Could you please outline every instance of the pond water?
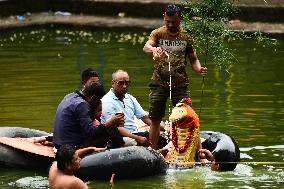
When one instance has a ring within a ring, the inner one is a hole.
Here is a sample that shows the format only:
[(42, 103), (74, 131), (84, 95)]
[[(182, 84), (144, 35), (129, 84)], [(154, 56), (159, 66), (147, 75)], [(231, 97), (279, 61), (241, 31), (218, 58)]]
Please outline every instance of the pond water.
[[(238, 165), (235, 171), (229, 172), (212, 172), (208, 167), (199, 167), (189, 170), (168, 170), (167, 174), (153, 177), (134, 180), (115, 180), (115, 188), (218, 188), (284, 188), (284, 182), (284, 71), (283, 59), (284, 49), (284, 39), (279, 37), (277, 46), (263, 46), (255, 44), (252, 40), (236, 41), (234, 45), (238, 62), (230, 66), (229, 73), (218, 70), (211, 62), (207, 63), (209, 73), (205, 80), (204, 92), (202, 96), (202, 78), (195, 74), (188, 66), (188, 72), (191, 79), (190, 89), (194, 108), (200, 116), (201, 129), (218, 131), (226, 133), (234, 137), (239, 145), (241, 152), (241, 161), (246, 162)], [(0, 105), (0, 126), (17, 126), (33, 128), (51, 132), (53, 127), (54, 114), (58, 104), (64, 95), (80, 88), (80, 73), (83, 68), (90, 67), (95, 68), (101, 73), (101, 77), (106, 89), (110, 88), (111, 73), (118, 68), (126, 69), (129, 73), (132, 81), (130, 91), (138, 100), (144, 108), (148, 110), (148, 85), (153, 66), (153, 62), (150, 56), (143, 53), (142, 48), (150, 31), (122, 31), (74, 28), (46, 27), (48, 28), (30, 28), (2, 31), (0, 37)], [(0, 168), (0, 188), (48, 188), (47, 171), (24, 170)], [(107, 181), (97, 181), (89, 183), (90, 188), (111, 188)], [(204, 57), (200, 56), (202, 62)]]

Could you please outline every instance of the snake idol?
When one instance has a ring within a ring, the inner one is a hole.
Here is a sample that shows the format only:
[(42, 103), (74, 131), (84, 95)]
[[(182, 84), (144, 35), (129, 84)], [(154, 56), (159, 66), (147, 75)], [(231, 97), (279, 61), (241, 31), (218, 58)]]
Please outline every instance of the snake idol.
[[(208, 131), (199, 131), (200, 126), (198, 116), (190, 106), (191, 102), (189, 98), (184, 98), (176, 106), (173, 110), (170, 116), (170, 120), (172, 123), (172, 142), (173, 144), (171, 154), (171, 160), (175, 163), (180, 167), (191, 167), (195, 165), (195, 161), (197, 158), (196, 154), (199, 148), (205, 149), (210, 151), (210, 153), (213, 157), (212, 164), (218, 167), (218, 168), (214, 170), (223, 171), (231, 171), (235, 169), (237, 164), (240, 160), (240, 151), (238, 146), (235, 140), (231, 137), (226, 134), (218, 132)], [(201, 137), (202, 139), (203, 143), (199, 142)]]
[(184, 98), (174, 107), (170, 116), (169, 119), (172, 123), (172, 144), (173, 144), (172, 148), (171, 161), (178, 163), (184, 167), (190, 167), (194, 166), (196, 152), (197, 152), (199, 144), (199, 139), (200, 129), (199, 119), (197, 115), (191, 107), (190, 108), (191, 100), (188, 98)]

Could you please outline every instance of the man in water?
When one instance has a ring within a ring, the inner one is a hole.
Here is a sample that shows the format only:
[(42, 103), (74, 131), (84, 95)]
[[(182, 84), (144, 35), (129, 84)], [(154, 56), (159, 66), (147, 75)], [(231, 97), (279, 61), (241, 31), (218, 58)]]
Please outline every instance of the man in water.
[(188, 56), (192, 69), (203, 77), (207, 74), (207, 67), (202, 67), (196, 54), (195, 50), (192, 46), (192, 40), (186, 35), (186, 31), (180, 27), (181, 19), (181, 11), (179, 7), (175, 5), (168, 5), (165, 10), (164, 15), (164, 26), (161, 27), (152, 31), (143, 49), (145, 53), (152, 54), (155, 61), (153, 74), (151, 80), (152, 80), (149, 86), (151, 91), (149, 97), (150, 108), (149, 111), (149, 116), (152, 122), (150, 129), (150, 141), (154, 149), (156, 149), (159, 135), (161, 121), (165, 114), (166, 103), (168, 98), (170, 97), (170, 89), (172, 94), (171, 99), (174, 107), (178, 101), (185, 97), (190, 97), (188, 89), (189, 81), (186, 71), (186, 66), (187, 64), (186, 59)]
[(55, 189), (74, 189), (72, 188), (81, 189), (85, 189), (89, 187), (79, 178), (77, 177), (72, 174), (80, 168), (80, 161), (83, 156), (87, 154), (104, 150), (106, 148), (101, 148), (91, 147), (80, 149), (76, 151), (74, 147), (70, 145), (62, 145), (60, 149), (57, 152), (55, 158), (55, 163), (54, 161), (49, 171), (49, 174), (48, 179), (50, 187), (54, 188)]

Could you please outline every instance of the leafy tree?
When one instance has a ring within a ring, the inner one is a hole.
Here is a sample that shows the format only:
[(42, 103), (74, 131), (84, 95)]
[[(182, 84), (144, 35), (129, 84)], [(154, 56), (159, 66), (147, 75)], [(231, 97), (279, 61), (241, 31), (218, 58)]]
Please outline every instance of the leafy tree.
[[(205, 58), (204, 63), (205, 67), (208, 60), (209, 60), (217, 66), (222, 71), (228, 71), (229, 65), (237, 61), (237, 59), (234, 55), (234, 50), (230, 46), (230, 42), (237, 40), (248, 39), (255, 39), (256, 43), (263, 44), (276, 44), (276, 40), (265, 37), (261, 32), (257, 32), (249, 34), (242, 31), (235, 31), (230, 29), (226, 27), (229, 23), (230, 19), (233, 15), (239, 11), (236, 5), (234, 0), (196, 0), (192, 2), (185, 0), (185, 6), (184, 10), (182, 14), (184, 22), (183, 21), (183, 26), (186, 30), (188, 35), (193, 39), (193, 44), (198, 53), (202, 54)], [(200, 103), (199, 117), (201, 113), (203, 93), (205, 84), (203, 76), (202, 84), (201, 105)]]
[(199, 0), (193, 2), (185, 1), (185, 6), (184, 10), (182, 14), (184, 22), (183, 23), (183, 27), (187, 30), (187, 34), (192, 38), (194, 42), (194, 46), (197, 50), (197, 52), (202, 54), (205, 56), (204, 65), (209, 60), (217, 65), (221, 69), (227, 70), (228, 65), (237, 61), (234, 55), (234, 50), (230, 46), (230, 42), (231, 42), (237, 39), (254, 39), (258, 43), (266, 43), (271, 44), (277, 41), (264, 36), (261, 32), (257, 32), (250, 34), (240, 31), (235, 31), (230, 29), (226, 27), (229, 23), (230, 19), (233, 15), (239, 11), (236, 5), (234, 0)]

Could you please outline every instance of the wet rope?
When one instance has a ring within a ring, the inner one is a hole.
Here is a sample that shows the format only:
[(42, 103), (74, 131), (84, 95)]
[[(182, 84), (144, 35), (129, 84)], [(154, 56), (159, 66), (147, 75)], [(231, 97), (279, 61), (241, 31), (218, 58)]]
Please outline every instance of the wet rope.
[[(201, 94), (200, 101), (200, 105), (199, 113), (198, 115), (200, 120), (201, 115), (201, 112), (203, 104), (204, 89), (205, 87), (205, 76), (203, 76), (202, 81)], [(208, 54), (209, 43), (208, 42), (208, 37), (207, 39), (207, 44), (205, 54), (204, 66), (206, 67), (207, 60)]]
[[(262, 165), (284, 165), (284, 162), (276, 162), (278, 161), (274, 162), (269, 161), (267, 162), (215, 162), (214, 163), (231, 164), (245, 164)], [(176, 162), (168, 161), (166, 162), (170, 165), (178, 166), (193, 165), (199, 165), (212, 164), (213, 162)]]
[[(169, 98), (171, 102), (172, 96), (172, 85), (171, 81), (172, 83), (171, 79), (172, 80), (171, 70), (170, 55), (168, 54), (172, 54), (171, 53), (162, 48), (164, 50), (166, 57), (167, 55), (168, 64), (169, 80)], [(171, 111), (171, 106), (170, 103), (168, 107), (169, 115), (170, 117)]]
[(205, 78), (203, 75), (202, 83), (201, 92), (200, 103), (200, 107), (198, 117), (201, 118), (201, 112), (203, 104), (204, 89), (205, 87)]

